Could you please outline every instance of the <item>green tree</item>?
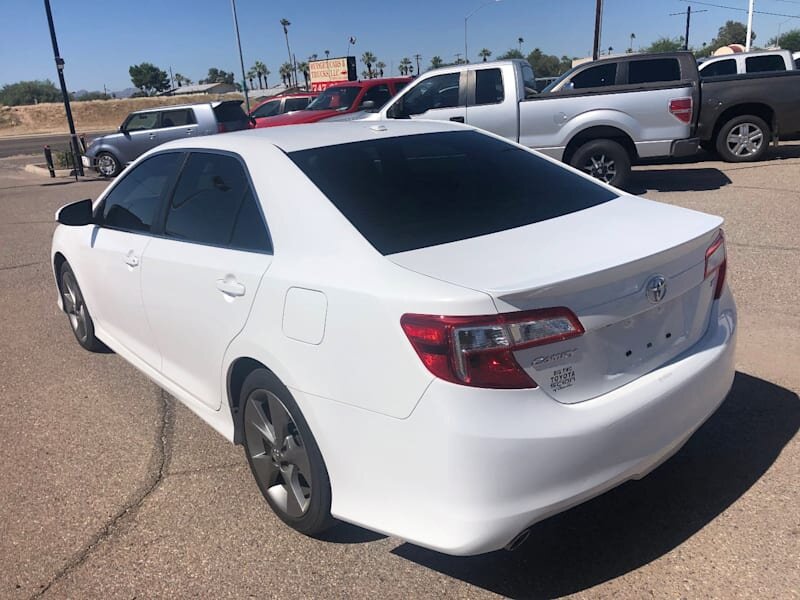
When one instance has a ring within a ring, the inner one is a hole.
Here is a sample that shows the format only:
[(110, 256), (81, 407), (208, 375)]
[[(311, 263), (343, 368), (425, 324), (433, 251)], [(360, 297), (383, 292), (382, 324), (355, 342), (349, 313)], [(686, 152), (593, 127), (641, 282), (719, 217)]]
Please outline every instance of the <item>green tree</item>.
[(289, 62), (284, 62), (279, 69), (279, 74), (283, 83), (287, 88), (292, 86), (292, 66)]
[(794, 29), (781, 34), (779, 39), (774, 37), (769, 43), (770, 45), (774, 45), (784, 49), (796, 52), (800, 51), (800, 29)]
[(674, 52), (683, 49), (683, 42), (681, 38), (674, 38), (662, 37), (659, 38), (648, 46), (642, 49), (642, 52), (649, 53)]
[(246, 73), (246, 77), (249, 82), (249, 89), (255, 89), (253, 83), (256, 78), (260, 79), (257, 69), (255, 67), (251, 67)]
[(413, 73), (412, 68), (412, 64), (410, 58), (404, 57), (399, 64), (399, 70), (401, 74), (405, 76), (410, 74), (408, 73)]
[(99, 91), (87, 91), (80, 95), (73, 98), (76, 101), (102, 100), (107, 100), (112, 97), (106, 93)]
[(310, 73), (309, 66), (307, 62), (301, 62), (297, 64), (298, 69), (304, 77), (304, 81), (306, 90), (310, 89), (309, 88), (309, 79)]
[(368, 78), (373, 78), (373, 73), (372, 66), (377, 60), (376, 56), (370, 51), (367, 51), (362, 54), (361, 61), (367, 68)]
[(155, 93), (167, 90), (170, 86), (168, 74), (154, 65), (146, 62), (138, 65), (133, 65), (129, 67), (129, 75), (134, 86), (138, 88), (147, 95), (152, 95)]
[(503, 54), (497, 58), (501, 60), (512, 59), (523, 59), (526, 57), (518, 49), (512, 48), (507, 51)]
[[(712, 46), (716, 49), (723, 46), (733, 44), (746, 44), (746, 34), (747, 30), (746, 25), (740, 22), (729, 20), (723, 26), (719, 28), (717, 36), (712, 42)], [(751, 37), (751, 41), (756, 39), (756, 33), (752, 32)]]
[(441, 67), (444, 63), (443, 59), (440, 56), (436, 55), (431, 58), (431, 68), (435, 69)]
[(483, 62), (486, 62), (488, 58), (492, 55), (492, 53), (489, 49), (485, 48), (483, 48), (478, 54), (478, 56), (482, 58)]
[(377, 61), (375, 64), (376, 71), (379, 76), (382, 77), (384, 76), (384, 72), (386, 67), (386, 64), (382, 61)]
[(234, 72), (226, 72), (226, 71), (213, 67), (209, 68), (207, 76), (204, 82), (209, 84), (212, 83), (224, 83), (234, 85)]
[(186, 77), (179, 73), (175, 73), (174, 78), (178, 85), (180, 87), (184, 85), (190, 85), (192, 84), (192, 80)]
[(264, 63), (260, 61), (255, 61), (251, 70), (255, 71), (256, 75), (254, 76), (258, 79), (259, 85), (259, 89), (262, 89), (263, 85), (262, 77), (264, 76), (264, 72), (266, 71), (266, 67)]
[(17, 83), (4, 85), (0, 90), (0, 104), (11, 106), (32, 104), (43, 102), (56, 102), (61, 100), (61, 92), (49, 79), (43, 81), (39, 80), (27, 81), (22, 81)]
[[(283, 18), (280, 21), (285, 37), (287, 49), (288, 59), (288, 64), (290, 68), (290, 77), (292, 72), (293, 57), (290, 47), (288, 36), (288, 28), (292, 23), (287, 19)], [(294, 85), (297, 85), (297, 74), (298, 73), (294, 72)], [(292, 83), (291, 78), (288, 82), (290, 86)]]
[(557, 56), (544, 54), (539, 48), (535, 48), (527, 57), (527, 61), (533, 66), (535, 77), (555, 77), (562, 73), (567, 69), (562, 69), (562, 59), (559, 59)]

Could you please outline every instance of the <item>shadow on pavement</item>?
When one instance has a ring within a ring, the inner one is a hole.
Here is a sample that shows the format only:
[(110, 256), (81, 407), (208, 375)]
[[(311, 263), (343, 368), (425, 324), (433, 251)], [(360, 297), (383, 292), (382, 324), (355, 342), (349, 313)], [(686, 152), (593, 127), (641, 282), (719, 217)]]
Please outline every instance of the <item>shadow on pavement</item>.
[(340, 522), (331, 528), (314, 537), (322, 541), (334, 543), (347, 544), (373, 542), (388, 537), (375, 531), (371, 531), (348, 523)]
[(626, 191), (633, 194), (641, 194), (652, 190), (663, 192), (702, 191), (715, 190), (731, 183), (731, 181), (721, 170), (714, 168), (697, 168), (695, 169), (656, 169), (646, 170), (642, 169), (633, 171), (628, 182), (625, 187)]
[(737, 373), (732, 390), (724, 404), (698, 431), (677, 455), (641, 481), (627, 483), (597, 498), (533, 526), (528, 542), (515, 552), (501, 551), (475, 557), (453, 557), (407, 544), (399, 546), (392, 552), (410, 561), (504, 596), (515, 598), (557, 597), (582, 591), (641, 567), (675, 548), (712, 521), (748, 490), (769, 468), (800, 427), (800, 400), (796, 393), (747, 374)]

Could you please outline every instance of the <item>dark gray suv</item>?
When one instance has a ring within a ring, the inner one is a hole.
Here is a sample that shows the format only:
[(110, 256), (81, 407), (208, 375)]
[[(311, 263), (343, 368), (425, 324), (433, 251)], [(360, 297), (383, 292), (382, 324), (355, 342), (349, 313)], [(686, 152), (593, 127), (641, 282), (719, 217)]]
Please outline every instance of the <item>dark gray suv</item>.
[(92, 141), (82, 158), (85, 167), (94, 168), (102, 175), (108, 177), (116, 176), (123, 167), (151, 148), (168, 141), (190, 137), (241, 130), (251, 127), (252, 121), (241, 108), (241, 100), (228, 101), (160, 107), (130, 113), (116, 133), (96, 138)]

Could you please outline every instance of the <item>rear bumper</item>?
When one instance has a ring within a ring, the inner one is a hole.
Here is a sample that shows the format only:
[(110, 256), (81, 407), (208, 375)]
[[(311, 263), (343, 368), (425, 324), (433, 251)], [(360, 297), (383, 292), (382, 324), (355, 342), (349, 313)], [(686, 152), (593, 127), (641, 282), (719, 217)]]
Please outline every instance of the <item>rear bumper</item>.
[(700, 148), (700, 142), (699, 138), (691, 138), (689, 139), (677, 140), (672, 143), (671, 154), (672, 157), (677, 158), (692, 156), (698, 153)]
[(530, 525), (597, 495), (629, 479), (640, 478), (674, 454), (723, 401), (733, 382), (737, 311), (728, 289), (714, 306), (707, 334), (684, 355), (631, 383), (592, 400), (572, 405), (559, 404), (539, 390), (498, 391), (463, 387), (438, 380), (432, 381), (411, 416), (402, 421), (293, 390), (324, 455), (333, 487), (332, 512), (336, 517), (440, 551), (457, 555), (477, 554), (502, 548)]

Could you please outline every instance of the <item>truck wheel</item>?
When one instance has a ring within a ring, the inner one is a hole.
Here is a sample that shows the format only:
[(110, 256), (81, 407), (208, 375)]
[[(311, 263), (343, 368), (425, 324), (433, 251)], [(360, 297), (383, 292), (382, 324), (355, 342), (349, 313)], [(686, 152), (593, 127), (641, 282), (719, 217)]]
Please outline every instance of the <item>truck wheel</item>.
[(115, 177), (121, 171), (121, 165), (114, 155), (108, 152), (100, 152), (96, 158), (96, 164), (98, 172), (104, 177)]
[(606, 139), (599, 139), (586, 142), (576, 150), (569, 161), (570, 165), (606, 183), (620, 188), (627, 180), (630, 174), (631, 166), (631, 160), (625, 148), (615, 141)]
[(752, 115), (742, 115), (731, 120), (724, 124), (719, 131), (716, 140), (716, 149), (722, 159), (727, 162), (749, 162), (761, 160), (769, 147), (770, 130), (767, 124), (759, 117)]

